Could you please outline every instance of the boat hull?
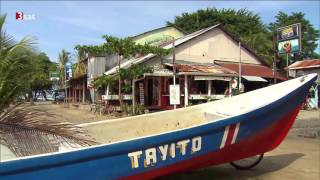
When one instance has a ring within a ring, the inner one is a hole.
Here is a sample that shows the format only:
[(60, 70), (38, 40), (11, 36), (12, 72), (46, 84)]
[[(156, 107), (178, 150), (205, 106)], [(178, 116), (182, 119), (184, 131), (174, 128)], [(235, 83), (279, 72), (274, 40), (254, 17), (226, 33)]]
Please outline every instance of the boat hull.
[(120, 179), (151, 179), (156, 177), (161, 176), (175, 172), (186, 171), (226, 163), (249, 157), (267, 152), (272, 150), (278, 146), (286, 136), (290, 128), (294, 122), (299, 111), (301, 106), (299, 106), (283, 118), (268, 128), (264, 129), (261, 133), (256, 134), (253, 136), (245, 140), (235, 144), (233, 144), (215, 152), (210, 152), (206, 154), (199, 157), (194, 158), (166, 167), (162, 168), (152, 171), (122, 178)]
[(267, 152), (277, 147), (286, 136), (296, 117), (303, 101), (312, 83), (311, 79), (309, 82), (274, 102), (258, 109), (237, 116), (233, 116), (222, 121), (213, 122), (198, 126), (156, 135), (152, 136), (144, 137), (116, 143), (97, 146), (70, 152), (52, 154), (10, 161), (2, 162), (0, 167), (0, 179), (101, 179), (148, 179), (171, 173), (225, 163)]

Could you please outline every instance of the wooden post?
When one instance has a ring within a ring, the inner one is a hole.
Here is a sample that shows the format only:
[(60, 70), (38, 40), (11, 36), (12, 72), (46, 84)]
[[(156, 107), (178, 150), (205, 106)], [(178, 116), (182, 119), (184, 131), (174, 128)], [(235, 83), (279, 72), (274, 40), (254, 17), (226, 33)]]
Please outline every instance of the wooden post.
[(231, 97), (232, 95), (232, 78), (229, 82), (229, 93), (228, 97)]
[(136, 113), (134, 112), (135, 106), (135, 79), (133, 79), (132, 82), (132, 114)]
[[(70, 98), (71, 97), (71, 85), (68, 89), (68, 97)], [(70, 102), (71, 100), (71, 99), (68, 101)]]
[(273, 70), (274, 84), (278, 83), (277, 82), (276, 74), (277, 70), (275, 69), (277, 69), (276, 64), (277, 55), (276, 44), (276, 37), (277, 36), (273, 35), (273, 50), (274, 54), (273, 59)]
[(85, 78), (83, 78), (83, 82), (82, 93), (82, 103), (85, 104)]
[[(108, 98), (109, 92), (109, 85), (108, 83), (107, 88), (105, 93)], [(107, 100), (107, 102), (108, 102), (108, 101)]]
[(78, 92), (77, 91), (79, 90), (75, 89), (75, 103), (79, 102), (78, 101)]
[[(208, 96), (210, 99), (211, 95), (211, 89), (212, 81), (210, 80), (208, 80)], [(208, 100), (209, 102), (209, 99)]]
[(239, 82), (238, 86), (239, 90), (239, 94), (240, 94), (241, 84), (242, 70), (242, 69), (241, 65), (242, 67), (241, 62), (242, 64), (241, 59), (241, 43), (239, 40), (239, 77), (238, 84)]
[(158, 90), (158, 106), (161, 106), (161, 89), (162, 85), (161, 78), (159, 75), (158, 79), (159, 81), (158, 85), (159, 83)]
[(188, 105), (188, 95), (189, 97), (188, 92), (188, 77), (189, 76), (185, 75), (184, 82), (184, 88), (185, 86), (184, 93), (184, 106), (187, 107)]
[(287, 78), (289, 78), (289, 68), (288, 70), (289, 63), (289, 53), (287, 53), (286, 56), (286, 60), (287, 74), (286, 72)]
[(72, 99), (73, 103), (75, 103), (76, 91), (76, 87), (74, 87), (73, 90), (73, 95)]
[[(175, 41), (174, 38), (172, 43), (173, 53), (173, 60), (172, 58), (173, 62), (172, 60), (173, 66), (173, 84), (176, 85), (176, 74), (175, 59)], [(174, 109), (176, 109), (176, 104), (174, 104)]]

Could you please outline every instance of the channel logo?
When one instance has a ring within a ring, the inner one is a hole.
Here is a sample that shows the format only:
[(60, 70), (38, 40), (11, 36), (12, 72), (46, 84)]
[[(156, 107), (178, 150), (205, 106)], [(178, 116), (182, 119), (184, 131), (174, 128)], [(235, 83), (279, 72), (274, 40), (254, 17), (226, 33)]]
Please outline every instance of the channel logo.
[(23, 20), (23, 12), (16, 12), (16, 20)]
[(19, 12), (16, 12), (16, 17), (15, 15), (16, 19), (17, 20), (35, 20), (36, 18), (35, 14), (27, 14), (21, 11), (17, 11)]

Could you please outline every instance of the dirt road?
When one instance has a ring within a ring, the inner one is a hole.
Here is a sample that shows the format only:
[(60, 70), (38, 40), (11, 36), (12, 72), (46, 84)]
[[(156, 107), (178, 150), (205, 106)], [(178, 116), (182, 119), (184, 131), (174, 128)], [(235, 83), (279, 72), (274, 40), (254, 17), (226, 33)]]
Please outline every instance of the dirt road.
[[(288, 136), (282, 144), (275, 150), (265, 154), (265, 157), (259, 165), (253, 169), (245, 171), (236, 170), (228, 164), (224, 165), (211, 167), (178, 174), (175, 174), (159, 178), (159, 180), (181, 180), (202, 179), (206, 179), (210, 180), (215, 179), (224, 179), (228, 180), (233, 179), (255, 179), (282, 180), (287, 179), (300, 180), (305, 179), (316, 180), (320, 180), (320, 111), (301, 111), (293, 127), (290, 131)], [(56, 115), (55, 119), (68, 121), (77, 124), (97, 121), (107, 119), (112, 117), (98, 115), (88, 111), (65, 108), (60, 105), (39, 105), (32, 108), (39, 108)]]

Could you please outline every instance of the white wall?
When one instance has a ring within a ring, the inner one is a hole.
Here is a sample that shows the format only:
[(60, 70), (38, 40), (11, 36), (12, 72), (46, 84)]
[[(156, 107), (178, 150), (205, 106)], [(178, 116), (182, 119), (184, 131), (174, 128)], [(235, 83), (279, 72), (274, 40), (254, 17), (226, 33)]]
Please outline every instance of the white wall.
[[(239, 50), (238, 43), (236, 42), (229, 36), (221, 30), (217, 28), (195, 38), (181, 45), (176, 48), (176, 59), (181, 60), (190, 61), (198, 63), (213, 63), (214, 60), (220, 60), (234, 62), (239, 62)], [(244, 48), (242, 46), (241, 51), (241, 58), (243, 63), (261, 64), (261, 62), (254, 56)], [(172, 59), (172, 55), (170, 55), (165, 58), (168, 59)]]

